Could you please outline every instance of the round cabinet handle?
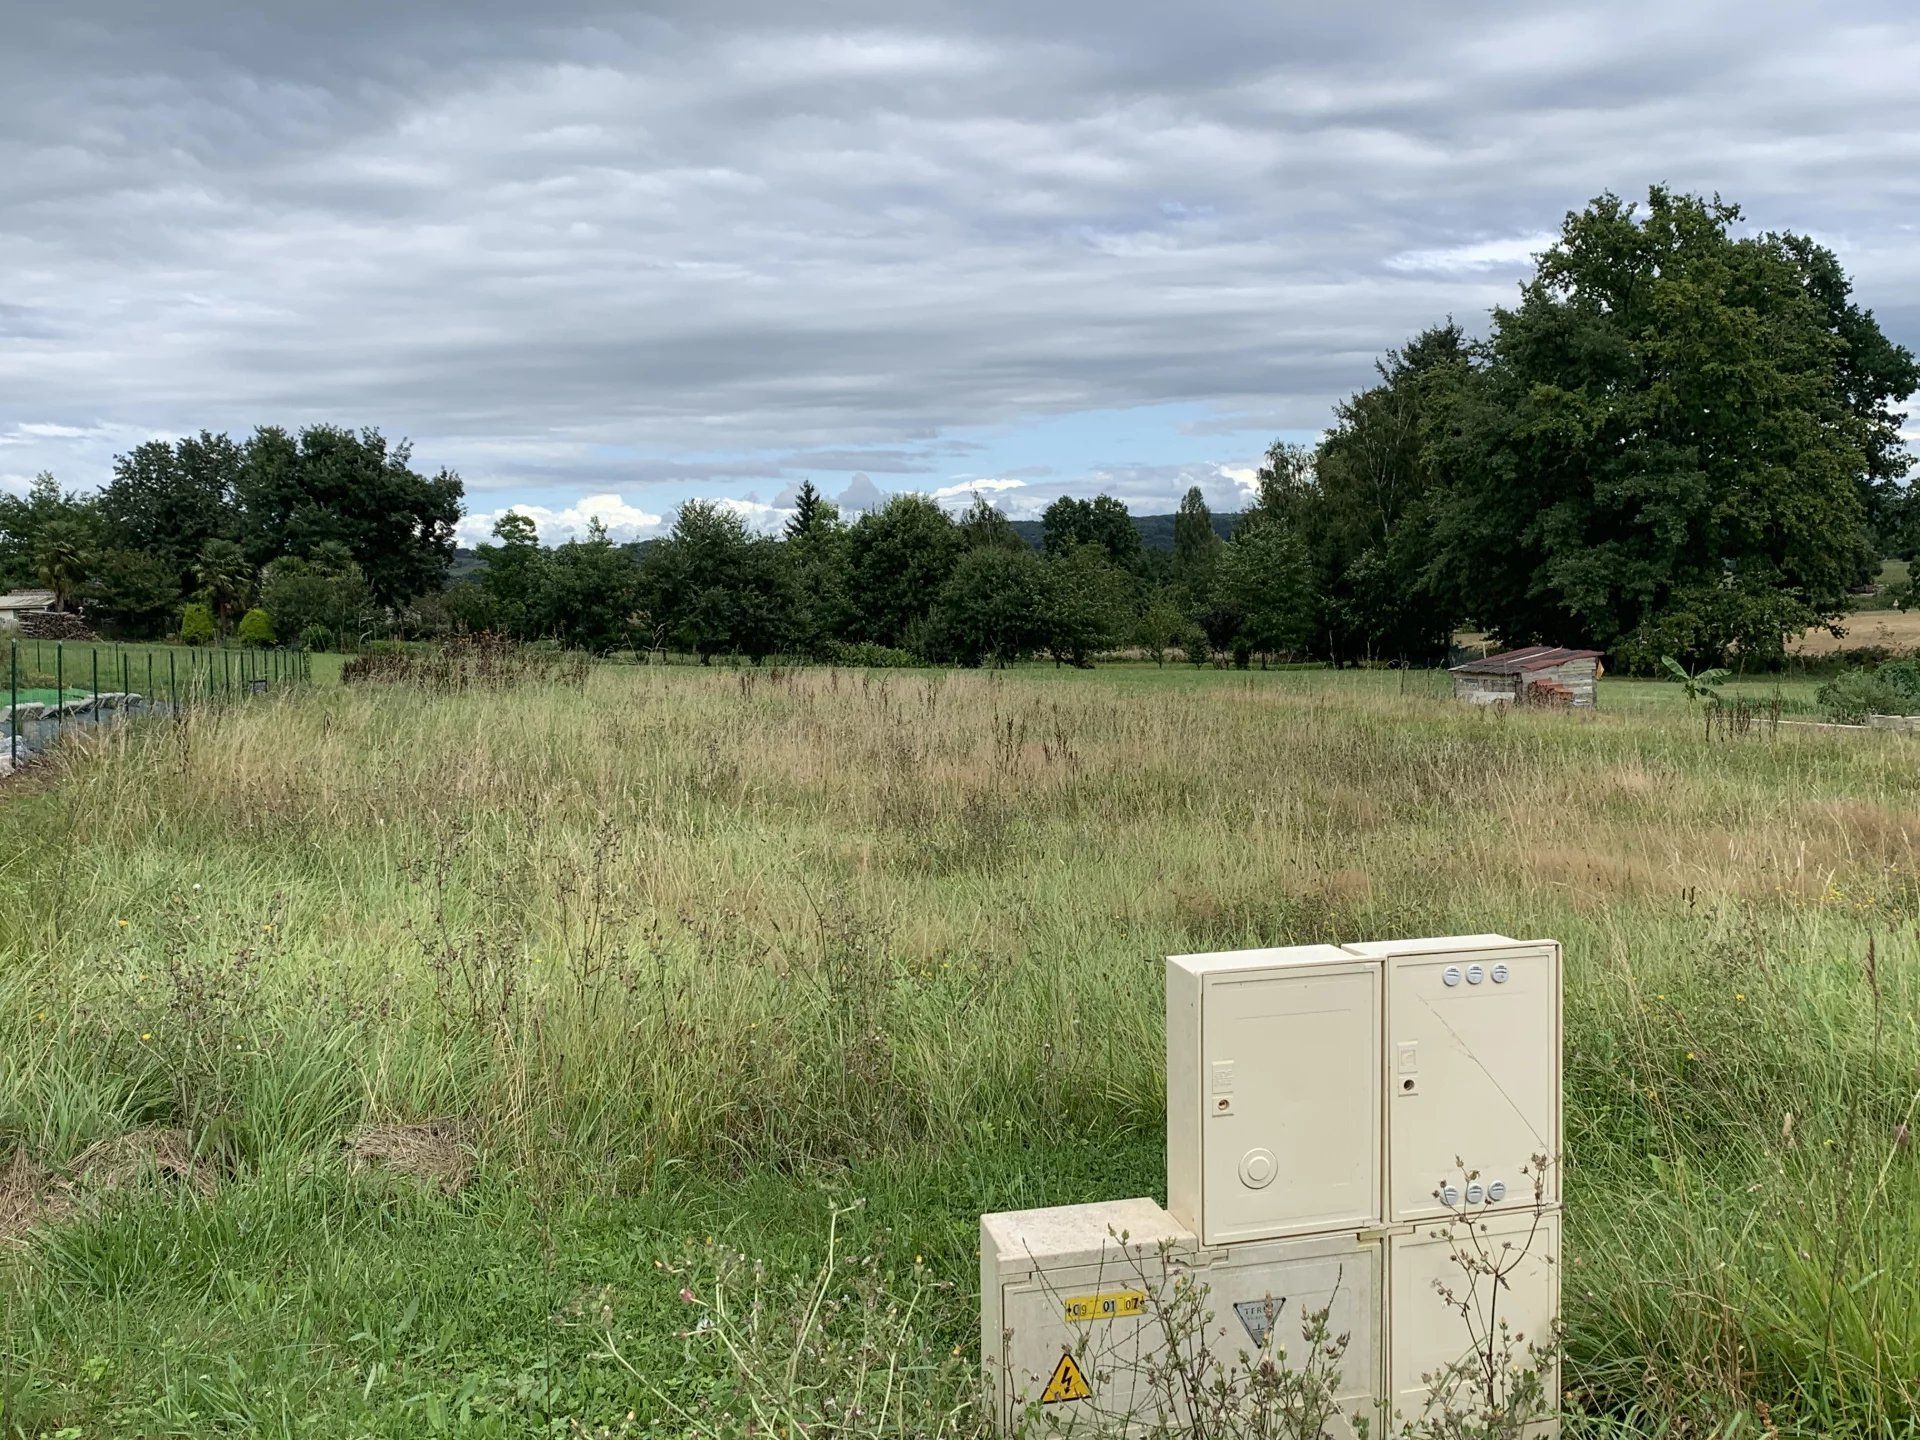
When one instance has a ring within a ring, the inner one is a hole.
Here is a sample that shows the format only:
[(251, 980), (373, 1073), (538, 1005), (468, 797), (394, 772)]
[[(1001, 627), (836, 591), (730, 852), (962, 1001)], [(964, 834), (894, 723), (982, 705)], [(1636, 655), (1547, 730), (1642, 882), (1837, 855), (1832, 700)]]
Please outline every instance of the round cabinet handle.
[(1482, 1204), (1486, 1194), (1481, 1182), (1471, 1182), (1467, 1187), (1466, 1194), (1467, 1202), (1472, 1205)]
[(1462, 975), (1459, 966), (1448, 966), (1443, 972), (1442, 979), (1445, 986), (1449, 988), (1457, 987), (1461, 981)]
[(1460, 1198), (1460, 1192), (1456, 1186), (1449, 1184), (1442, 1187), (1440, 1194), (1440, 1198), (1443, 1204), (1450, 1208), (1458, 1206)]
[(1247, 1152), (1239, 1164), (1239, 1174), (1244, 1184), (1250, 1189), (1263, 1189), (1272, 1182), (1277, 1173), (1277, 1162), (1272, 1152), (1264, 1148), (1257, 1148)]
[(1476, 986), (1481, 984), (1485, 977), (1484, 968), (1477, 963), (1468, 967), (1466, 977), (1468, 984)]
[(1508, 1192), (1505, 1181), (1496, 1180), (1487, 1187), (1487, 1198), (1490, 1203), (1498, 1203), (1506, 1198)]
[(1509, 967), (1502, 963), (1494, 966), (1491, 972), (1491, 978), (1496, 985), (1507, 983), (1510, 975)]

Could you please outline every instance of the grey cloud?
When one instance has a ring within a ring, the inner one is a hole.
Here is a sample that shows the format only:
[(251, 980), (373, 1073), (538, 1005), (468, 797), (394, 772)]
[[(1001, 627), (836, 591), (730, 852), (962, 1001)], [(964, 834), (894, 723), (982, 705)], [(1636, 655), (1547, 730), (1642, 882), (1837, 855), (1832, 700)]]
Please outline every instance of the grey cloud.
[(879, 508), (887, 501), (887, 494), (874, 484), (867, 474), (855, 473), (845, 488), (834, 499), (842, 511), (849, 516), (860, 512)]
[[(9, 38), (0, 69), (0, 435), (51, 423), (90, 433), (7, 441), (0, 473), (54, 466), (71, 484), (101, 479), (117, 435), (337, 419), (413, 436), (422, 461), (459, 467), (489, 508), (538, 491), (557, 514), (583, 495), (784, 485), (803, 470), (907, 477), (930, 491), (971, 428), (1168, 402), (1196, 406), (1194, 466), (1208, 473), (1209, 435), (1244, 428), (1317, 431), (1383, 348), (1451, 312), (1471, 327), (1512, 292), (1529, 246), (1593, 193), (1663, 181), (1740, 198), (1758, 225), (1816, 230), (1837, 247), (1896, 338), (1920, 342), (1920, 271), (1912, 241), (1920, 192), (1920, 25), (1898, 4), (1613, 5), (1514, 13), (1507, 6), (1386, 4), (1323, 14), (1257, 2), (1208, 7), (987, 3), (661, 4), (371, 4), (284, 6), (0, 1)], [(1068, 474), (1040, 489), (1111, 484), (1161, 505), (1181, 466)]]

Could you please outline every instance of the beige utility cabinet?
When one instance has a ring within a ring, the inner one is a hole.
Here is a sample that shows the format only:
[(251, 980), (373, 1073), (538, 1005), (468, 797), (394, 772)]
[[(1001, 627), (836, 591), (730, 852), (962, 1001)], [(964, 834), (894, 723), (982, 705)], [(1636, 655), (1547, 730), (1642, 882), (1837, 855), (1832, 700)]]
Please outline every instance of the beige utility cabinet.
[(1544, 1195), (1536, 1198), (1534, 1156), (1558, 1157), (1561, 1152), (1561, 966), (1559, 945), (1483, 935), (1349, 945), (1345, 953), (1384, 964), (1386, 1084), (1386, 1222), (1428, 1221), (1465, 1210), (1532, 1210), (1538, 1198), (1550, 1205), (1558, 1201), (1558, 1165), (1546, 1166)]
[[(1530, 1365), (1529, 1345), (1551, 1346), (1560, 1307), (1560, 1218), (1557, 1212), (1489, 1215), (1471, 1224), (1457, 1221), (1442, 1227), (1423, 1226), (1388, 1240), (1388, 1395), (1394, 1410), (1410, 1421), (1422, 1417), (1431, 1396), (1425, 1377), (1443, 1374), (1452, 1366), (1459, 1383), (1471, 1384), (1475, 1353), (1492, 1333), (1503, 1367)], [(1558, 1368), (1550, 1368), (1541, 1377), (1548, 1407), (1557, 1408)], [(1490, 1264), (1512, 1267), (1497, 1286), (1482, 1267), (1475, 1273), (1469, 1266)], [(1442, 1285), (1471, 1306), (1472, 1323), (1440, 1293)], [(1546, 1437), (1558, 1434), (1557, 1422), (1543, 1421), (1529, 1428), (1529, 1436)], [(1503, 1329), (1515, 1338), (1510, 1354), (1496, 1342)]]
[(1380, 1224), (1382, 1198), (1382, 969), (1380, 964), (1322, 945), (1170, 957), (1167, 963), (1167, 1059), (1168, 1209), (1208, 1247)]
[(989, 1395), (1003, 1429), (1013, 1431), (1030, 1408), (1039, 1407), (1049, 1416), (1049, 1431), (1090, 1435), (1151, 1428), (1166, 1399), (1151, 1383), (1151, 1372), (1166, 1343), (1156, 1293), (1195, 1260), (1195, 1237), (1149, 1198), (983, 1215), (981, 1222), (981, 1351)]
[[(1561, 1102), (1561, 952), (1557, 943), (1474, 935), (1363, 944), (1301, 946), (1169, 957), (1166, 970), (1167, 1208), (1143, 1199), (981, 1217), (982, 1359), (997, 1416), (1009, 1431), (1036, 1407), (1050, 1432), (1124, 1434), (1180, 1424), (1178, 1387), (1167, 1384), (1166, 1288), (1188, 1276), (1212, 1315), (1205, 1342), (1229, 1377), (1264, 1351), (1304, 1364), (1303, 1321), (1327, 1308), (1331, 1333), (1348, 1337), (1337, 1388), (1347, 1417), (1380, 1435), (1428, 1409), (1427, 1377), (1471, 1358), (1492, 1325), (1548, 1345), (1559, 1313)], [(1474, 1256), (1510, 1270), (1497, 1285), (1471, 1267)], [(1470, 1318), (1451, 1306), (1441, 1289), (1472, 1298)], [(1532, 1426), (1531, 1440), (1557, 1435), (1556, 1421)], [(1549, 1157), (1537, 1195), (1534, 1156)], [(1551, 1406), (1559, 1377), (1543, 1376)]]

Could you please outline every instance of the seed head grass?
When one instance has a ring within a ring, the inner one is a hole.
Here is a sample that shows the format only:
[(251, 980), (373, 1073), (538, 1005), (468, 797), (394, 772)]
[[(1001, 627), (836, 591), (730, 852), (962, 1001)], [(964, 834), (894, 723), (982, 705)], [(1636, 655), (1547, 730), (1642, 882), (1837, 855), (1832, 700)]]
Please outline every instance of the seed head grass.
[(975, 1345), (974, 1232), (979, 1212), (1162, 1191), (1162, 956), (1218, 948), (1487, 931), (1566, 944), (1566, 1382), (1573, 1435), (1901, 1435), (1920, 1406), (1920, 1166), (1909, 1138), (1920, 1084), (1919, 828), (1912, 740), (1788, 729), (1711, 741), (1686, 708), (1607, 681), (1599, 715), (1491, 713), (1453, 705), (1432, 677), (1127, 669), (966, 674), (615, 666), (477, 695), (355, 684), (118, 729), (68, 746), (0, 794), (0, 1185), (4, 1433), (669, 1434), (742, 1403), (741, 1374), (805, 1377), (804, 1359), (747, 1365), (689, 1326), (680, 1293), (754, 1270), (753, 1295), (811, 1295), (832, 1221), (872, 1303), (903, 1308), (833, 1362), (850, 1368), (884, 1334), (911, 1394), (885, 1396), (885, 1415), (926, 1417), (924, 1433), (972, 1433), (952, 1366)]

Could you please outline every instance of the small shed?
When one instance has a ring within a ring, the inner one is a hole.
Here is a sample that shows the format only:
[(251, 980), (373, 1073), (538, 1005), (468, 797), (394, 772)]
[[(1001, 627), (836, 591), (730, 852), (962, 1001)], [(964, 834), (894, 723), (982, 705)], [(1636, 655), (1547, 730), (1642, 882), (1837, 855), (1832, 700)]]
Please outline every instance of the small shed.
[(24, 590), (0, 594), (0, 630), (18, 629), (22, 615), (50, 610), (53, 606), (56, 598), (53, 592), (44, 590)]
[(1519, 703), (1562, 704), (1580, 708), (1595, 707), (1602, 651), (1548, 646), (1533, 646), (1493, 655), (1452, 667), (1455, 698), (1478, 704)]

